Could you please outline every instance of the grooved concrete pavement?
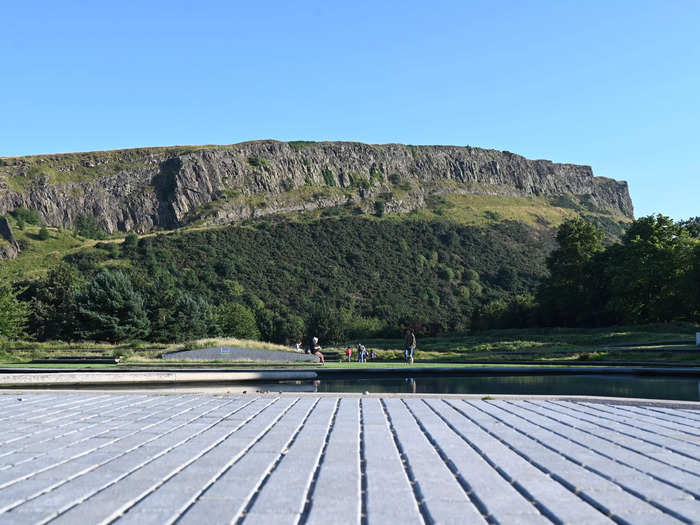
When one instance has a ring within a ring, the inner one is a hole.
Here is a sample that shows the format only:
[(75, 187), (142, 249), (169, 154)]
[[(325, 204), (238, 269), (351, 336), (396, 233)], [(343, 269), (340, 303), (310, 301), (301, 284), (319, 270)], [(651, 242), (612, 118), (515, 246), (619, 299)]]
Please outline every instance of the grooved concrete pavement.
[(540, 400), (488, 401), (434, 397), (253, 396), (173, 395), (49, 392), (0, 396), (0, 524), (97, 523), (384, 524), (561, 523), (576, 524), (621, 523), (700, 523), (700, 411), (674, 408)]

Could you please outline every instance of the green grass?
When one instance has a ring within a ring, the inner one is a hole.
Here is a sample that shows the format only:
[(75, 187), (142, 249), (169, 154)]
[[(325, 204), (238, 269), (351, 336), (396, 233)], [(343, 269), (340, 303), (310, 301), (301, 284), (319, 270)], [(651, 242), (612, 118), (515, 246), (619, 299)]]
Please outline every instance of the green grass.
[[(687, 323), (668, 324), (598, 329), (551, 329), (497, 330), (471, 335), (419, 338), (414, 361), (422, 366), (456, 365), (467, 360), (477, 360), (486, 363), (502, 360), (525, 361), (569, 361), (573, 364), (585, 365), (587, 361), (623, 361), (631, 363), (645, 361), (685, 364), (700, 363), (700, 348), (693, 345), (674, 346), (672, 350), (637, 351), (633, 348), (610, 348), (609, 344), (640, 343), (668, 340), (693, 339), (697, 326)], [(115, 345), (87, 342), (78, 343), (52, 342), (23, 342), (5, 343), (0, 354), (0, 360), (19, 363), (58, 356), (122, 356), (122, 363), (165, 363), (159, 358), (162, 353), (180, 350), (222, 346), (235, 346), (249, 348), (290, 351), (289, 347), (270, 343), (230, 338), (210, 338), (179, 344), (164, 345), (143, 342)], [(401, 339), (363, 339), (362, 343), (377, 354), (377, 361), (365, 363), (338, 361), (344, 358), (344, 349), (349, 345), (354, 348), (356, 341), (341, 345), (324, 347), (323, 351), (329, 362), (327, 366), (366, 367), (404, 366)]]
[(38, 342), (26, 341), (5, 342), (0, 349), (0, 363), (27, 363), (32, 360), (62, 357), (120, 357), (122, 363), (146, 363), (150, 362), (165, 363), (161, 358), (162, 353), (184, 350), (224, 346), (230, 346), (265, 350), (292, 351), (290, 347), (271, 343), (233, 338), (207, 338), (183, 343), (163, 344), (144, 342), (137, 342), (115, 345), (91, 342), (68, 343), (59, 341)]
[(94, 241), (86, 241), (82, 238), (76, 237), (70, 231), (53, 228), (48, 228), (49, 240), (39, 240), (40, 226), (32, 226), (26, 225), (22, 231), (13, 224), (13, 232), (22, 249), (18, 257), (11, 260), (3, 260), (0, 266), (0, 277), (9, 280), (32, 280), (42, 277), (49, 268), (59, 263), (64, 256), (94, 244)]
[[(594, 329), (520, 329), (488, 331), (472, 335), (458, 335), (428, 338), (419, 338), (415, 359), (420, 362), (441, 361), (445, 362), (469, 359), (488, 360), (576, 360), (643, 361), (700, 362), (700, 348), (689, 345), (678, 346), (679, 350), (692, 350), (697, 349), (697, 353), (674, 354), (667, 351), (634, 353), (628, 349), (609, 349), (610, 344), (642, 343), (664, 340), (692, 340), (697, 327), (689, 323), (666, 324)], [(403, 360), (402, 341), (395, 339), (367, 339), (361, 341), (370, 350), (374, 350), (380, 360)], [(326, 348), (329, 354), (341, 356), (348, 345), (354, 348), (355, 340), (346, 344)], [(517, 352), (529, 352), (522, 356)]]
[(314, 144), (316, 143), (313, 141), (305, 141), (301, 140), (299, 141), (292, 141), (288, 142), (289, 146), (296, 152), (299, 152), (305, 148)]
[[(422, 219), (434, 219), (439, 217), (451, 220), (459, 224), (484, 226), (507, 220), (522, 222), (531, 226), (542, 228), (555, 228), (568, 219), (579, 216), (579, 212), (574, 209), (556, 206), (546, 199), (534, 197), (519, 197), (496, 195), (466, 194), (453, 194), (429, 197), (426, 201), (427, 207), (419, 211), (416, 216)], [(627, 223), (630, 219), (603, 212), (592, 213), (588, 215), (613, 217)], [(485, 188), (477, 188), (476, 191), (481, 191)], [(447, 186), (444, 182), (440, 185)], [(444, 190), (450, 190), (446, 186)]]

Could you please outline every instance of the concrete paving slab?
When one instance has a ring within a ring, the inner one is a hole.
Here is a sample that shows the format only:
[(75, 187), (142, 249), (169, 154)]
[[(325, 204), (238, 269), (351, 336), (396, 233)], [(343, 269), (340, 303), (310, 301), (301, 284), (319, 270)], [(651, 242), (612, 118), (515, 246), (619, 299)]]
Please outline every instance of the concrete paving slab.
[(518, 399), (491, 401), (446, 396), (274, 396), (104, 394), (56, 392), (52, 393), (23, 393), (21, 403), (12, 395), (0, 395), (0, 444), (0, 523), (187, 523), (220, 522), (281, 524), (484, 523), (525, 524), (700, 523), (700, 416), (682, 408)]

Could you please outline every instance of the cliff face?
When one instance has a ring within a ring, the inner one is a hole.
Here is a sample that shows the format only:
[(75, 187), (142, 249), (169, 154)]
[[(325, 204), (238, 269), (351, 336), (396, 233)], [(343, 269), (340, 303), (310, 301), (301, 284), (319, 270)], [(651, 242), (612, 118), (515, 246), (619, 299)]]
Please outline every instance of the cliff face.
[(10, 225), (6, 217), (0, 217), (0, 259), (12, 259), (16, 258), (20, 251), (20, 247), (15, 238)]
[[(0, 159), (0, 215), (21, 206), (38, 211), (48, 225), (71, 228), (80, 215), (94, 215), (106, 231), (147, 231), (154, 228), (176, 228), (203, 217), (212, 222), (224, 222), (247, 217), (350, 203), (368, 207), (378, 198), (385, 203), (387, 211), (403, 211), (421, 206), (428, 195), (452, 192), (548, 197), (571, 195), (585, 198), (598, 208), (631, 218), (633, 208), (626, 183), (594, 176), (590, 167), (528, 159), (512, 153), (466, 147), (440, 146), (371, 145), (339, 142), (295, 143), (258, 141), (226, 146), (158, 148)], [(251, 205), (257, 198), (263, 205)]]

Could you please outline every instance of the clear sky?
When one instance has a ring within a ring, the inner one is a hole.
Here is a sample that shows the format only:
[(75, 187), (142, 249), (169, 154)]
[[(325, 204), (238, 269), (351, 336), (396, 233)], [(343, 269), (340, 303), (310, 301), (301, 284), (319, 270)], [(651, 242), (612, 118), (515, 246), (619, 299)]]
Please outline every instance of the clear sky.
[(373, 143), (454, 144), (510, 150), (528, 157), (591, 165), (596, 174), (629, 181), (637, 216), (660, 212), (678, 219), (700, 215), (700, 1), (659, 0), (441, 1), (208, 1), (2, 1), (0, 9), (0, 156), (176, 144), (224, 144), (256, 139), (350, 140)]

